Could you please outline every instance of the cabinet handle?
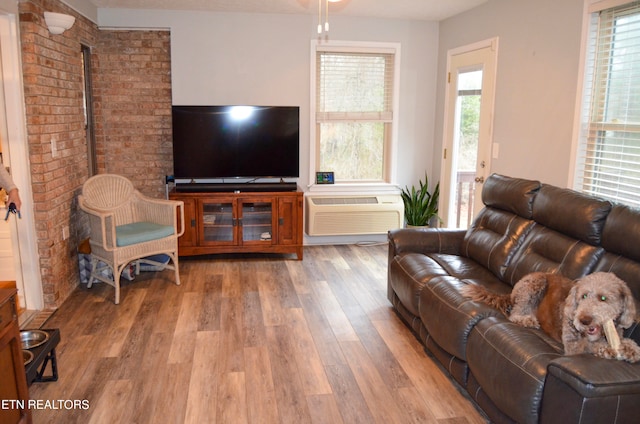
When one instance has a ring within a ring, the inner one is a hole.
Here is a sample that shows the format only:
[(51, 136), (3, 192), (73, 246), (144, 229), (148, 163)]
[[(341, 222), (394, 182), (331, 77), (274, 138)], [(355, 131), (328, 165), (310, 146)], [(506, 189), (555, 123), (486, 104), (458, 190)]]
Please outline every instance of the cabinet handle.
[(278, 222), (280, 226), (284, 225), (284, 218), (280, 217), (278, 220)]
[(195, 228), (196, 224), (196, 220), (194, 219), (192, 219), (191, 222), (191, 227), (194, 228)]

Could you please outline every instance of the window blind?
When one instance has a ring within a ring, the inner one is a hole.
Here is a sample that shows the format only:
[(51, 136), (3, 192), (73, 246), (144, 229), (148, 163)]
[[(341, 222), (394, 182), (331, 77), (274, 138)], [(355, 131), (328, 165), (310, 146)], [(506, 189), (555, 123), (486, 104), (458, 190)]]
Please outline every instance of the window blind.
[(317, 51), (316, 69), (316, 114), (317, 122), (340, 121), (356, 121), (361, 120), (377, 122), (391, 122), (393, 117), (394, 54), (378, 53), (369, 53), (337, 52)]
[(584, 192), (617, 202), (640, 207), (640, 0), (628, 4), (594, 13), (591, 18), (591, 31), (587, 54), (589, 67), (586, 72), (581, 141), (581, 150), (578, 157), (578, 165), (582, 175), (580, 183)]

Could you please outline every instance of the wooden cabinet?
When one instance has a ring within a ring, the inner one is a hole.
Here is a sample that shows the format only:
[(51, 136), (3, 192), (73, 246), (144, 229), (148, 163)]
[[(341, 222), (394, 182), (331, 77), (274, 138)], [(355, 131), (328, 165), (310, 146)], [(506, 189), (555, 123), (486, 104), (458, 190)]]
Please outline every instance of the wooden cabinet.
[(28, 406), (28, 389), (20, 338), (20, 333), (17, 318), (16, 296), (18, 292), (14, 289), (0, 289), (0, 403), (0, 423), (31, 423), (31, 415)]
[(184, 201), (185, 207), (185, 233), (179, 240), (179, 256), (201, 255), (203, 254), (253, 252), (258, 253), (295, 253), (300, 261), (303, 256), (302, 237), (303, 195), (302, 191), (282, 192), (253, 192), (230, 193), (192, 192), (183, 193), (175, 190), (169, 194), (171, 199)]
[[(196, 227), (196, 198), (179, 198), (184, 201), (184, 212), (185, 232), (179, 239), (179, 248), (197, 246), (197, 234), (194, 230)], [(177, 197), (171, 197), (172, 199)]]

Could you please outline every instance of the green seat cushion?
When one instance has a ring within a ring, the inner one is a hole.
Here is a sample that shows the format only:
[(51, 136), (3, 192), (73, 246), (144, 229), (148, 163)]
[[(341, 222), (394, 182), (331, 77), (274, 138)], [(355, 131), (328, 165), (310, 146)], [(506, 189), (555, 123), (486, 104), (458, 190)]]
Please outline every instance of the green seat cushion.
[(174, 227), (150, 222), (137, 222), (135, 223), (121, 225), (116, 227), (116, 244), (120, 247), (160, 239), (174, 234)]

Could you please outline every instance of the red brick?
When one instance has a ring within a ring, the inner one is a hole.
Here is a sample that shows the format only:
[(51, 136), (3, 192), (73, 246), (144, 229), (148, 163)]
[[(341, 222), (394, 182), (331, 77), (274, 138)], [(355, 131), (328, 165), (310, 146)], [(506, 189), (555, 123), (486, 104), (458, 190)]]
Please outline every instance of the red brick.
[[(77, 243), (88, 236), (88, 220), (77, 208), (76, 197), (88, 175), (82, 90), (81, 42), (92, 46), (92, 78), (94, 86), (94, 111), (98, 171), (123, 174), (132, 180), (135, 186), (148, 195), (158, 197), (164, 196), (164, 175), (172, 173), (171, 125), (170, 34), (166, 31), (99, 31), (96, 25), (57, 0), (19, 1), (21, 46), (27, 127), (37, 243), (46, 309), (56, 309), (79, 284), (76, 251)], [(60, 35), (50, 35), (45, 26), (43, 15), (45, 10), (76, 15), (76, 22), (71, 29)], [(70, 239), (62, 241), (62, 226), (70, 226)], [(52, 140), (55, 140), (57, 155), (52, 155)]]

